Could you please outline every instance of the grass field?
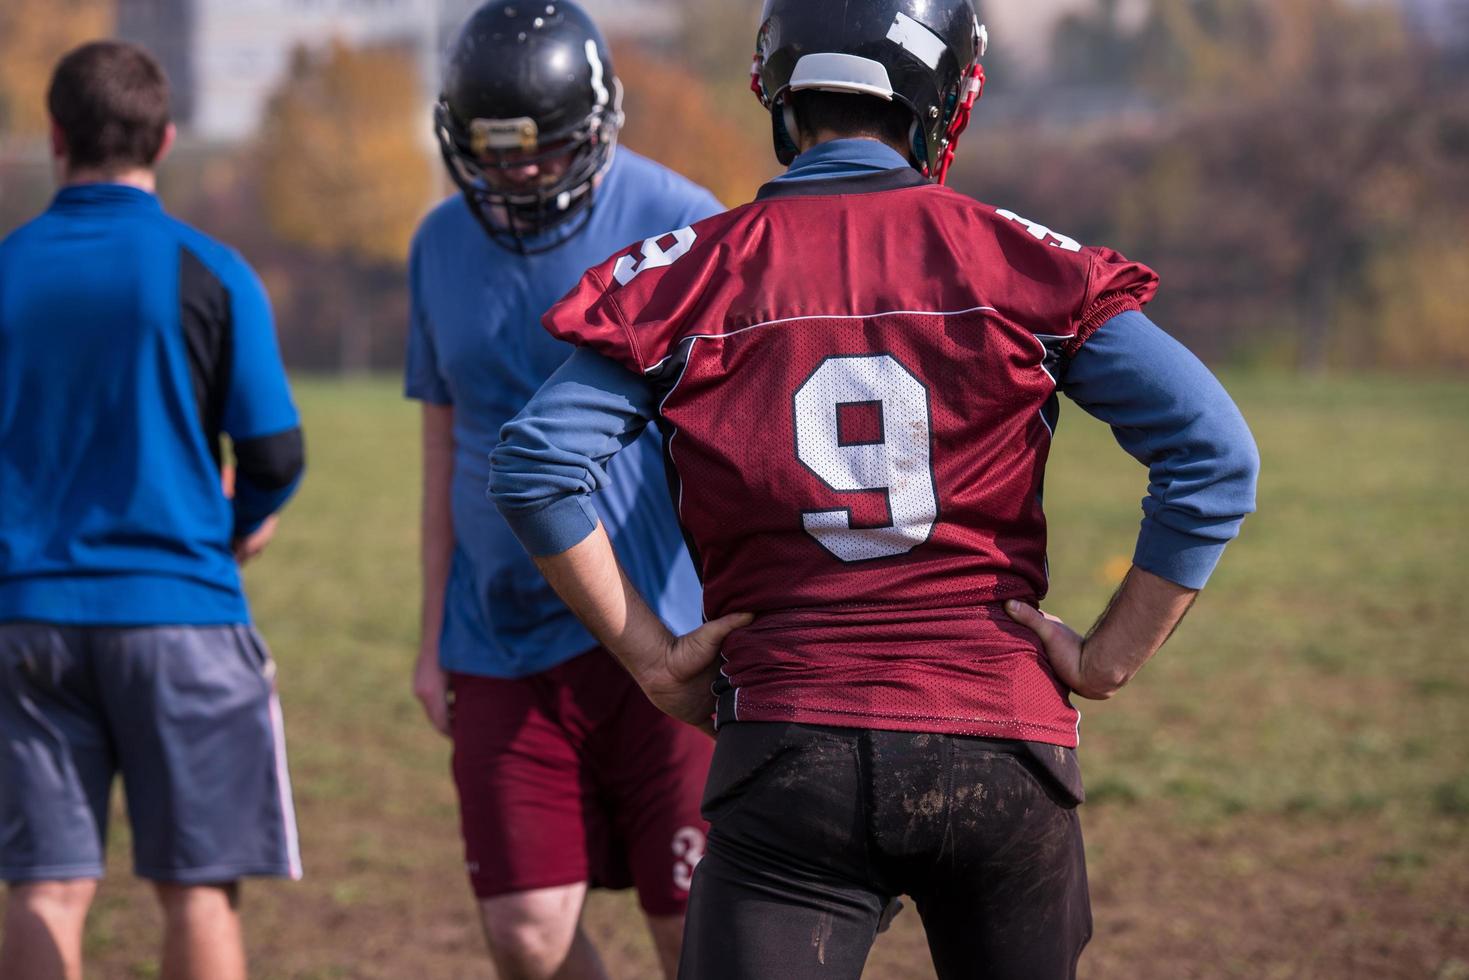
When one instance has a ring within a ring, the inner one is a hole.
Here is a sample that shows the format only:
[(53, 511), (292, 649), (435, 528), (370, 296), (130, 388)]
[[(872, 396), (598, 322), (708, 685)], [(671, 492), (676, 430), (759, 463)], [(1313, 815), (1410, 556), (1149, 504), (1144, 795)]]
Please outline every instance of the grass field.
[[(1082, 818), (1087, 833), (1097, 934), (1081, 965), (1085, 978), (1339, 977), (1469, 979), (1469, 606), (1463, 591), (1469, 567), (1469, 386), (1464, 383), (1235, 377), (1230, 384), (1257, 433), (1264, 461), (1259, 510), (1167, 651), (1116, 701), (1084, 707), (1082, 756), (1091, 795)], [(257, 617), (279, 660), (308, 879), (247, 887), (248, 942), (258, 978), (489, 977), (459, 863), (458, 829), (444, 743), (423, 724), (407, 689), (416, 640), (417, 415), (389, 383), (301, 383), (312, 470), (271, 551), (247, 576)], [(1081, 627), (1098, 611), (1130, 555), (1145, 473), (1117, 449), (1104, 428), (1066, 408), (1048, 481), (1053, 588), (1048, 607)], [(111, 869), (87, 936), (94, 977), (151, 977), (157, 919), (146, 892), (129, 880), (125, 829), (118, 823)], [(594, 896), (587, 920), (617, 977), (653, 977), (651, 953), (628, 895)], [(910, 909), (874, 949), (869, 978), (931, 977), (917, 919)]]

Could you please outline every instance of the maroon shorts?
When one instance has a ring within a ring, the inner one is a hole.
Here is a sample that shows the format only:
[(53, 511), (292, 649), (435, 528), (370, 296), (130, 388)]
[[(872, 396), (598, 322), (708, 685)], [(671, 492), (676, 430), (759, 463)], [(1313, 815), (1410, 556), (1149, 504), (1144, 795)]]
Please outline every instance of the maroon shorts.
[(706, 829), (698, 808), (714, 744), (706, 735), (657, 711), (611, 655), (600, 647), (547, 671), (513, 681), (453, 673), (453, 771), (459, 797), (467, 867), (475, 894), (481, 898), (587, 881), (592, 887), (637, 888), (643, 910), (652, 917), (684, 914), (694, 866), (703, 855)]

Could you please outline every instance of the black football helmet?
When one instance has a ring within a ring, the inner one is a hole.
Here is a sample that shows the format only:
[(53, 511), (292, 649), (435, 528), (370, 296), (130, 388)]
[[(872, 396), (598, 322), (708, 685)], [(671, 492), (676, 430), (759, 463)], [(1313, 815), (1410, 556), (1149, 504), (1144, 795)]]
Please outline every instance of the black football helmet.
[(586, 13), (570, 0), (492, 0), (478, 7), (461, 27), (450, 49), (442, 94), (435, 108), (435, 130), (448, 171), (486, 231), (498, 243), (523, 253), (548, 251), (584, 228), (594, 206), (597, 179), (610, 168), (623, 119), (621, 86), (615, 75), (607, 43)]
[(911, 152), (918, 170), (942, 183), (953, 160), (958, 140), (983, 89), (985, 77), (981, 62), (989, 39), (970, 0), (765, 0), (753, 69), (751, 86), (771, 115), (776, 153), (782, 164), (789, 165), (796, 155), (794, 114), (790, 111), (789, 92), (815, 90), (864, 95), (901, 103), (914, 114)]

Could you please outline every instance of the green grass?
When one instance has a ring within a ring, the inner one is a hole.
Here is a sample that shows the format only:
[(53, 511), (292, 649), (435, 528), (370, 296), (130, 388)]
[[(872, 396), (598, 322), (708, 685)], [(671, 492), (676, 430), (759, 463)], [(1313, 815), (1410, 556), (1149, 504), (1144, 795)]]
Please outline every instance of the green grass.
[[(1100, 804), (1141, 806), (1162, 798), (1182, 803), (1185, 815), (1204, 821), (1245, 811), (1324, 815), (1381, 810), (1416, 832), (1425, 832), (1435, 815), (1464, 813), (1463, 761), (1469, 754), (1465, 659), (1469, 620), (1462, 594), (1469, 553), (1469, 460), (1469, 385), (1377, 379), (1306, 382), (1293, 378), (1241, 377), (1227, 380), (1256, 434), (1263, 460), (1258, 507), (1178, 634), (1128, 691), (1105, 705), (1084, 706), (1083, 753), (1090, 781), (1104, 791)], [(1082, 627), (1098, 611), (1111, 585), (1103, 570), (1108, 559), (1131, 555), (1142, 470), (1119, 452), (1102, 426), (1075, 410), (1065, 413), (1053, 455), (1047, 504), (1051, 517), (1052, 609)]]

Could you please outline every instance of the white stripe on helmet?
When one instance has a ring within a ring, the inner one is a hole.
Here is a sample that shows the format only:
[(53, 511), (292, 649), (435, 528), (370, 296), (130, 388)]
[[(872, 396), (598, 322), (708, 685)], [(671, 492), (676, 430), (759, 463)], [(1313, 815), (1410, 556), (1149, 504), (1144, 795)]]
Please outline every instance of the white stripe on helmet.
[(585, 50), (588, 62), (591, 68), (591, 81), (597, 100), (597, 105), (604, 106), (610, 102), (610, 95), (604, 81), (605, 70), (599, 55), (596, 42), (592, 39), (587, 39), (585, 43)]

